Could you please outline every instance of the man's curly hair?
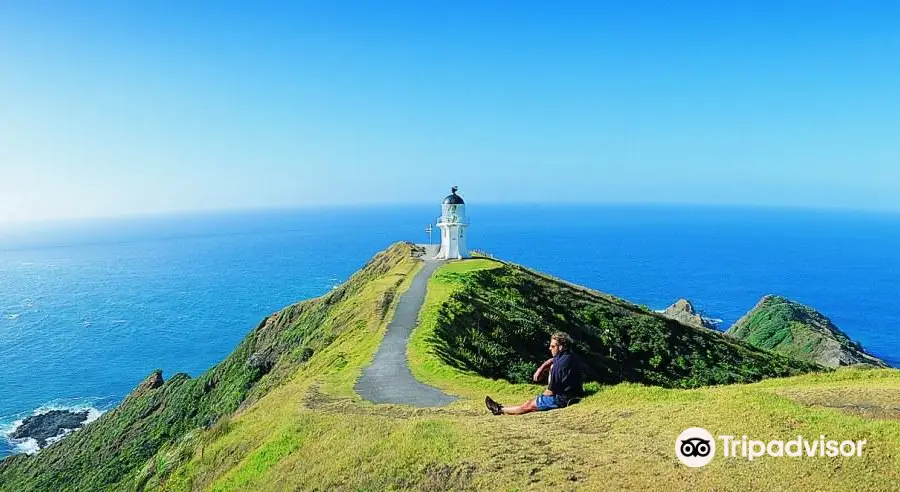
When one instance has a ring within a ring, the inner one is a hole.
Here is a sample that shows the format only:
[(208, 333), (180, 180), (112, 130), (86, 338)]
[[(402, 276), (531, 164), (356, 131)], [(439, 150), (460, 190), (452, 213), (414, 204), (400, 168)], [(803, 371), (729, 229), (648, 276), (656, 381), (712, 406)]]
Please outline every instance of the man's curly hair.
[(573, 340), (570, 335), (564, 332), (556, 332), (551, 335), (551, 339), (556, 341), (559, 346), (561, 351), (567, 350), (571, 348), (573, 344)]

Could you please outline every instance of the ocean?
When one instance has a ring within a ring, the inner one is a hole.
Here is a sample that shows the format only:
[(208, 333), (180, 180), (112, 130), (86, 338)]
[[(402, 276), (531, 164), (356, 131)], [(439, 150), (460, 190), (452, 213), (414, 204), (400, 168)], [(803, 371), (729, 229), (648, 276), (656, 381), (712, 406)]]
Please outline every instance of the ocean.
[[(438, 205), (315, 208), (298, 210), (203, 214), (0, 226), (0, 434), (6, 435), (27, 415), (53, 408), (92, 408), (94, 416), (112, 407), (152, 371), (159, 367), (167, 377), (181, 371), (196, 376), (226, 356), (263, 317), (289, 304), (326, 293), (362, 266), (375, 253), (396, 241), (429, 242), (424, 227), (441, 213)], [(783, 295), (817, 308), (872, 353), (900, 367), (900, 225), (900, 215), (854, 212), (729, 207), (572, 205), (468, 205), (470, 247), (660, 310), (684, 296), (708, 317), (723, 320), (719, 328), (726, 329), (767, 293)], [(34, 446), (0, 438), (0, 457)]]

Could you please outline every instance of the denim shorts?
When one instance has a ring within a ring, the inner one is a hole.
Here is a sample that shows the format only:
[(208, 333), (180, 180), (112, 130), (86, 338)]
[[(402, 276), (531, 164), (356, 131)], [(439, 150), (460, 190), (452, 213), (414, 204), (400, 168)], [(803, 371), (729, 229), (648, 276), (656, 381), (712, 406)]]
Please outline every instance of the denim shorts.
[(555, 396), (548, 396), (543, 394), (539, 394), (536, 398), (536, 406), (538, 411), (544, 411), (561, 408), (563, 407)]

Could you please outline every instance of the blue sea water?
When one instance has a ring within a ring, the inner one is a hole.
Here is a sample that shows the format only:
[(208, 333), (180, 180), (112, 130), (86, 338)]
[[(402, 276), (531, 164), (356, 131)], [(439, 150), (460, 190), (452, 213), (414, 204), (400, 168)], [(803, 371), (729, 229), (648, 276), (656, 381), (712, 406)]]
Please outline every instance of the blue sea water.
[[(325, 293), (351, 275), (375, 253), (397, 240), (428, 242), (423, 228), (440, 212), (438, 205), (314, 209), (179, 216), (8, 226), (0, 231), (0, 432), (6, 432), (27, 415), (50, 408), (111, 408), (156, 367), (168, 376), (183, 371), (196, 376), (223, 358), (262, 317), (288, 304)], [(887, 214), (768, 209), (638, 206), (469, 205), (469, 246), (660, 310), (681, 297), (690, 298), (708, 317), (723, 319), (723, 330), (754, 306), (763, 294), (778, 293), (818, 308), (873, 353), (900, 367), (900, 360), (900, 216)], [(28, 446), (0, 440), (0, 457)]]

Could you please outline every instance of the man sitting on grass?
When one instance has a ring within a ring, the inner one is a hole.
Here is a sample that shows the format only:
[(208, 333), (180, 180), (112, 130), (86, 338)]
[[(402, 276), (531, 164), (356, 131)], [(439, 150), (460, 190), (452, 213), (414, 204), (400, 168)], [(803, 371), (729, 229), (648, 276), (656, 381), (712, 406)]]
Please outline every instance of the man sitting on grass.
[(549, 372), (548, 388), (540, 395), (517, 406), (506, 407), (493, 400), (490, 396), (486, 396), (485, 403), (489, 411), (495, 415), (515, 415), (566, 407), (575, 399), (579, 398), (582, 393), (582, 369), (579, 361), (570, 349), (572, 345), (572, 338), (564, 332), (556, 332), (550, 337), (550, 351), (553, 357), (544, 362), (533, 375), (534, 382), (539, 382), (543, 377), (544, 373)]

